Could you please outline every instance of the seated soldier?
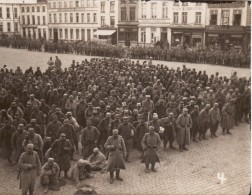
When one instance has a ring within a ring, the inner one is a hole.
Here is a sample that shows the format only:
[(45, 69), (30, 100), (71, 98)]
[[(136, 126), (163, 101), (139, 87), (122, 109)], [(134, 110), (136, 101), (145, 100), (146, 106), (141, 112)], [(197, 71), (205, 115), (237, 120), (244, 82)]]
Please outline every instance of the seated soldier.
[(47, 193), (49, 189), (59, 191), (60, 189), (60, 185), (58, 179), (59, 172), (60, 170), (58, 165), (54, 160), (53, 158), (49, 158), (48, 161), (49, 162), (46, 162), (42, 168), (42, 172), (40, 176), (40, 182), (42, 186), (43, 188), (44, 186), (44, 193)]
[(106, 159), (105, 155), (101, 152), (100, 152), (98, 148), (94, 148), (93, 153), (93, 154), (89, 156), (88, 160), (91, 166), (91, 170), (94, 171), (100, 171), (104, 169), (105, 167), (106, 169)]
[(79, 185), (81, 180), (83, 180), (87, 178), (91, 178), (92, 176), (91, 172), (91, 168), (90, 163), (86, 160), (80, 159), (74, 166), (71, 173), (71, 178), (75, 184), (75, 185)]

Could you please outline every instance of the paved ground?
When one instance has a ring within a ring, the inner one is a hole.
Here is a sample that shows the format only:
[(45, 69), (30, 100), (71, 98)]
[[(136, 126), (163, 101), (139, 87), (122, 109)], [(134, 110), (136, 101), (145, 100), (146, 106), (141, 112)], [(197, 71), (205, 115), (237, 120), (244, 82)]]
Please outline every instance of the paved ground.
[[(73, 59), (77, 62), (80, 62), (85, 59), (90, 59), (90, 56), (73, 55), (63, 54), (42, 53), (40, 52), (28, 52), (27, 50), (23, 50), (6, 48), (0, 48), (0, 68), (5, 64), (10, 68), (16, 69), (17, 65), (27, 69), (30, 66), (36, 69), (37, 66), (41, 67), (41, 70), (45, 70), (47, 67), (47, 60), (52, 56), (54, 60), (56, 55), (62, 60), (63, 67), (67, 67), (71, 64)], [(250, 77), (250, 69), (245, 69), (229, 67), (220, 66), (216, 65), (200, 64), (196, 64), (177, 62), (173, 62), (155, 61), (154, 59), (153, 64), (163, 64), (174, 68), (181, 67), (182, 69), (182, 64), (186, 64), (187, 67), (194, 68), (199, 71), (200, 70), (206, 70), (210, 74), (214, 74), (218, 71), (220, 75), (230, 77), (233, 71), (237, 71), (239, 77)], [(143, 59), (139, 61), (144, 61)]]
[[(113, 185), (109, 184), (109, 175), (97, 173), (94, 178), (85, 181), (82, 183), (90, 184), (95, 187), (99, 194), (108, 195), (129, 195), (133, 194), (144, 195), (168, 195), (211, 194), (222, 194), (245, 195), (249, 194), (250, 184), (250, 129), (249, 125), (244, 123), (232, 130), (233, 135), (222, 136), (219, 129), (218, 135), (219, 137), (195, 143), (191, 143), (189, 147), (190, 151), (181, 153), (177, 150), (160, 151), (161, 164), (157, 165), (158, 173), (144, 173), (144, 164), (140, 164), (139, 153), (134, 151), (132, 155), (132, 163), (126, 165), (127, 170), (122, 172), (123, 182), (115, 182)], [(35, 67), (39, 66), (45, 70), (45, 65), (50, 56), (56, 56), (48, 53), (28, 52), (21, 50), (16, 50), (0, 48), (0, 56), (1, 62), (0, 66), (6, 64), (10, 67), (14, 68), (19, 65), (25, 68), (31, 66)], [(19, 183), (16, 179), (17, 177), (16, 166), (10, 167), (6, 161), (0, 159), (0, 195), (15, 195), (20, 194)], [(195, 64), (197, 65), (187, 64), (187, 66), (197, 66), (197, 70), (201, 69), (205, 69), (211, 74), (218, 71), (223, 75), (229, 76), (233, 68)], [(72, 195), (76, 188), (69, 183), (62, 188), (60, 192), (50, 192), (49, 195)], [(65, 66), (69, 65), (72, 59), (78, 61), (83, 60), (86, 56), (62, 55), (58, 55), (61, 59)], [(218, 184), (217, 175), (218, 172), (223, 172), (227, 179), (224, 184)], [(245, 69), (236, 70), (240, 76), (250, 76), (250, 70)], [(170, 66), (175, 67), (183, 63), (165, 62)], [(37, 189), (36, 195), (42, 194), (41, 190)]]
[[(82, 182), (94, 186), (99, 194), (108, 195), (129, 195), (133, 194), (144, 195), (174, 195), (205, 194), (209, 195), (214, 194), (218, 195), (220, 194), (245, 195), (249, 194), (250, 184), (250, 132), (248, 124), (242, 124), (232, 130), (232, 135), (221, 135), (220, 129), (217, 134), (219, 138), (213, 138), (197, 143), (191, 143), (189, 147), (190, 151), (181, 153), (177, 150), (160, 151), (161, 163), (157, 165), (158, 173), (144, 173), (144, 164), (140, 164), (139, 153), (135, 151), (131, 157), (132, 163), (127, 163), (126, 166), (127, 171), (122, 171), (123, 182), (116, 182), (113, 184), (109, 184), (109, 175), (97, 173), (93, 178)], [(0, 191), (0, 195), (16, 195), (20, 193), (18, 187), (19, 183), (16, 179), (16, 167), (10, 167), (6, 161), (0, 159), (0, 180), (1, 186)], [(49, 195), (72, 195), (76, 188), (70, 182), (62, 188), (60, 192), (50, 192)], [(217, 173), (222, 171), (227, 179), (223, 184), (218, 184)], [(41, 190), (36, 190), (38, 195), (42, 194)]]

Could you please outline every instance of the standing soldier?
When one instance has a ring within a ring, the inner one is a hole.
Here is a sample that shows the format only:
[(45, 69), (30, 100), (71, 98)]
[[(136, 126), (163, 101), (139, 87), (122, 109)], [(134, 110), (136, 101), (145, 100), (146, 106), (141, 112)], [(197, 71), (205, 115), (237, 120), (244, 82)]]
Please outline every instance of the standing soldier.
[(116, 129), (114, 129), (112, 133), (114, 134), (108, 138), (104, 146), (109, 152), (108, 162), (107, 167), (107, 172), (110, 172), (110, 182), (111, 184), (114, 183), (114, 171), (116, 171), (116, 179), (120, 181), (124, 181), (123, 180), (119, 175), (120, 173), (120, 169), (125, 169), (125, 165), (124, 162), (123, 157), (126, 157), (126, 149), (124, 141), (122, 137), (123, 136), (118, 135), (118, 130)]
[(100, 133), (99, 132), (97, 128), (93, 126), (91, 126), (92, 123), (90, 119), (88, 120), (87, 121), (87, 127), (85, 128), (84, 129), (81, 135), (81, 142), (83, 149), (82, 147), (83, 153), (83, 158), (86, 159), (93, 153), (93, 149), (96, 148), (97, 142), (99, 138)]
[(203, 139), (207, 140), (206, 135), (207, 131), (209, 127), (209, 117), (210, 119), (209, 115), (210, 105), (208, 104), (207, 103), (204, 109), (200, 111), (199, 118), (200, 125), (199, 140)]
[(221, 119), (219, 107), (218, 109), (218, 103), (214, 103), (214, 104), (213, 108), (211, 108), (209, 113), (210, 117), (210, 124), (211, 138), (216, 137), (217, 137), (216, 134), (217, 129)]
[(179, 115), (179, 117), (177, 119), (176, 124), (179, 130), (178, 131), (178, 135), (177, 135), (179, 147), (180, 152), (183, 152), (183, 148), (184, 150), (188, 150), (185, 146), (185, 145), (189, 145), (190, 137), (190, 130), (192, 126), (192, 120), (189, 114), (188, 115), (188, 110), (189, 109), (185, 108), (183, 109), (183, 113)]
[(27, 147), (27, 151), (21, 154), (18, 164), (19, 170), (20, 168), (20, 186), (22, 190), (22, 195), (27, 195), (28, 190), (30, 195), (34, 194), (35, 181), (36, 177), (36, 172), (38, 176), (39, 175), (41, 171), (41, 163), (38, 156), (37, 152), (33, 151), (33, 144), (28, 144)]

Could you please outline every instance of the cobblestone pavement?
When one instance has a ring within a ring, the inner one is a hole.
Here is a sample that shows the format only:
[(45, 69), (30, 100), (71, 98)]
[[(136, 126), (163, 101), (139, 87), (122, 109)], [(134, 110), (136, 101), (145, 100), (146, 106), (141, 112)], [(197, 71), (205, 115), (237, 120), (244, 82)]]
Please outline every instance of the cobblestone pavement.
[[(160, 153), (161, 163), (157, 165), (158, 172), (154, 173), (144, 173), (144, 164), (140, 164), (139, 153), (135, 150), (131, 158), (132, 162), (126, 164), (126, 171), (121, 171), (121, 174), (124, 179), (123, 183), (118, 181), (113, 184), (109, 184), (109, 174), (96, 173), (94, 178), (83, 181), (82, 183), (94, 186), (99, 194), (108, 195), (129, 195), (133, 194), (142, 195), (174, 195), (205, 194), (209, 195), (214, 194), (218, 195), (221, 194), (244, 195), (249, 194), (250, 184), (250, 134), (249, 125), (243, 123), (231, 130), (232, 134), (223, 136), (220, 129), (217, 134), (219, 138), (210, 138), (208, 132), (208, 140), (201, 141), (197, 143), (191, 143), (189, 147), (189, 151), (181, 153), (177, 150), (170, 150), (164, 151), (160, 148)], [(0, 159), (0, 181), (1, 185), (0, 190), (0, 195), (15, 195), (20, 194), (19, 188), (19, 183), (16, 179), (17, 175), (15, 166), (10, 167), (6, 161)], [(48, 195), (71, 195), (77, 189), (68, 181), (67, 185), (61, 188), (61, 192), (49, 192)], [(223, 172), (227, 179), (222, 185), (217, 178), (217, 172)], [(35, 194), (38, 195), (43, 194), (39, 188)]]
[[(0, 67), (2, 67), (5, 63), (10, 68), (16, 69), (17, 66), (21, 66), (21, 68), (27, 68), (31, 66), (35, 69), (39, 66), (44, 71), (47, 67), (47, 62), (51, 56), (55, 60), (55, 56), (59, 56), (62, 62), (62, 67), (67, 67), (71, 64), (73, 60), (81, 62), (82, 60), (92, 58), (89, 56), (74, 55), (64, 54), (56, 54), (40, 52), (32, 52), (25, 50), (6, 48), (0, 47), (0, 60), (1, 58)], [(174, 68), (181, 67), (182, 69), (182, 64), (186, 64), (187, 67), (194, 68), (199, 71), (200, 70), (206, 70), (210, 74), (214, 74), (218, 71), (221, 76), (225, 76), (230, 77), (233, 71), (237, 71), (239, 77), (250, 77), (250, 69), (240, 68), (236, 68), (223, 66), (204, 64), (195, 64), (179, 62), (167, 62), (154, 60), (152, 64), (163, 64), (169, 66), (170, 68)], [(140, 60), (141, 63), (145, 60)]]
[[(164, 152), (161, 147), (160, 152), (161, 163), (157, 165), (158, 173), (144, 173), (144, 164), (140, 163), (139, 154), (137, 151), (133, 151), (131, 159), (132, 163), (126, 165), (126, 171), (122, 171), (121, 174), (124, 179), (124, 182), (116, 182), (113, 184), (109, 184), (109, 174), (104, 174), (96, 173), (94, 178), (82, 182), (94, 186), (99, 194), (106, 195), (129, 195), (133, 194), (142, 195), (183, 195), (196, 194), (200, 195), (205, 194), (215, 194), (217, 195), (222, 194), (245, 195), (249, 194), (250, 184), (250, 126), (244, 123), (239, 126), (231, 130), (232, 135), (221, 135), (221, 131), (219, 128), (218, 138), (210, 138), (207, 140), (196, 143), (191, 143), (189, 147), (190, 151), (181, 153), (177, 150), (169, 150)], [(40, 66), (43, 71), (46, 67), (46, 64), (49, 57), (58, 55), (65, 67), (71, 63), (72, 59), (79, 61), (90, 57), (74, 55), (53, 54), (34, 52), (29, 52), (22, 50), (0, 48), (0, 56), (1, 62), (0, 67), (5, 64), (12, 68), (19, 66), (24, 68)], [(17, 178), (16, 166), (9, 166), (7, 161), (0, 159), (0, 195), (16, 195), (20, 194), (19, 185)], [(219, 70), (220, 75), (229, 76), (234, 68), (215, 66), (200, 64), (187, 64), (188, 67), (196, 67), (197, 71), (205, 69), (208, 73), (212, 74)], [(72, 195), (76, 188), (68, 181), (67, 185), (61, 188), (61, 192), (49, 192), (48, 195)], [(218, 184), (217, 173), (222, 171), (227, 179), (223, 184)], [(250, 70), (248, 69), (236, 69), (239, 76), (250, 76)], [(165, 62), (168, 66), (173, 67), (182, 66), (183, 63), (169, 62)], [(39, 188), (34, 195), (42, 195), (42, 192)]]

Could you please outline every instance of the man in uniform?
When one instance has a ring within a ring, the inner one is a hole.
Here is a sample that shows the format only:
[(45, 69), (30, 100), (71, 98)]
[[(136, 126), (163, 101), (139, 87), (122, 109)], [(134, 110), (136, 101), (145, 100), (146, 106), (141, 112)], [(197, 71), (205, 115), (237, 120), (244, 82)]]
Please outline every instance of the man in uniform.
[(33, 151), (33, 144), (29, 144), (28, 143), (26, 152), (22, 153), (22, 154), (20, 157), (18, 164), (18, 166), (20, 170), (20, 186), (22, 191), (22, 195), (27, 195), (28, 190), (29, 192), (29, 194), (32, 195), (34, 194), (34, 189), (35, 185), (36, 173), (38, 176), (41, 170), (41, 163), (38, 156), (37, 152)]

